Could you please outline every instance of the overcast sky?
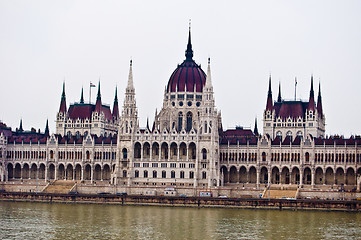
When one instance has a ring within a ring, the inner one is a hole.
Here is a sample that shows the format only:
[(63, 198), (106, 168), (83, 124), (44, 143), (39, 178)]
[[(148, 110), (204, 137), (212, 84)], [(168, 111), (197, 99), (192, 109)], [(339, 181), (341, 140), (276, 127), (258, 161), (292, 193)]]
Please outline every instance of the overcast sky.
[[(129, 60), (133, 58), (133, 71), (140, 125), (145, 126), (147, 117), (153, 122), (155, 109), (162, 106), (164, 89), (173, 71), (185, 58), (184, 54), (188, 35), (188, 20), (192, 21), (192, 41), (195, 61), (206, 71), (207, 58), (211, 57), (212, 80), (214, 87), (217, 108), (222, 111), (223, 128), (232, 128), (238, 125), (254, 128), (254, 118), (258, 116), (258, 125), (262, 126), (262, 115), (265, 108), (269, 75), (272, 75), (273, 98), (277, 98), (279, 81), (282, 88), (282, 96), (287, 99), (294, 99), (294, 77), (298, 78), (297, 97), (308, 101), (311, 75), (314, 75), (316, 96), (318, 91), (318, 82), (321, 81), (324, 113), (326, 117), (326, 134), (361, 134), (361, 1), (269, 1), (88, 1), (10, 1), (0, 0), (0, 74), (1, 82), (0, 105), (0, 119), (15, 130), (22, 117), (24, 129), (37, 128), (43, 131), (48, 118), (51, 132), (55, 132), (55, 118), (59, 108), (63, 81), (65, 78), (67, 106), (80, 99), (81, 87), (84, 86), (85, 100), (89, 99), (89, 81), (97, 84), (100, 77), (103, 103), (113, 105), (115, 87), (118, 86), (119, 103), (122, 107), (129, 68)], [(97, 89), (93, 88), (92, 97), (94, 102)]]

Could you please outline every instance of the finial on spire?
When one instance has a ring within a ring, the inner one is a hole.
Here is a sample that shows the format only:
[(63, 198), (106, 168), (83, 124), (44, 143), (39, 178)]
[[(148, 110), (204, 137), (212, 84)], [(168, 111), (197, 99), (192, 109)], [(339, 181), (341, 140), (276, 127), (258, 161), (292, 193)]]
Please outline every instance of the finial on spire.
[(314, 97), (314, 93), (313, 82), (313, 75), (311, 75), (311, 85), (310, 96)]
[(257, 137), (259, 134), (257, 124), (257, 116), (255, 119), (254, 133)]
[(19, 132), (23, 132), (23, 128), (22, 119), (20, 121)]

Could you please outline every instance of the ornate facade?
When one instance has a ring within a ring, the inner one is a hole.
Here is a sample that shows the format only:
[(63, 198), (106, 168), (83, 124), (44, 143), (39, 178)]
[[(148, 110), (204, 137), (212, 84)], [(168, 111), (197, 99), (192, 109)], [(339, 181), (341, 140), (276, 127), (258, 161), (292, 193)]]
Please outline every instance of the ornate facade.
[(65, 88), (64, 86), (59, 111), (56, 118), (56, 134), (33, 132), (24, 132), (21, 126), (16, 132), (1, 124), (0, 147), (1, 181), (35, 181), (74, 180), (89, 184), (107, 184), (132, 187), (143, 186), (177, 186), (187, 188), (218, 188), (223, 186), (232, 187), (248, 186), (257, 188), (269, 185), (321, 188), (343, 187), (353, 189), (360, 185), (357, 181), (357, 176), (361, 174), (360, 151), (361, 138), (352, 136), (346, 139), (338, 136), (325, 137), (325, 120), (320, 89), (315, 103), (312, 77), (309, 101), (287, 101), (282, 99), (280, 90), (277, 101), (273, 101), (270, 78), (266, 106), (263, 116), (263, 134), (258, 134), (257, 121), (254, 130), (240, 128), (223, 130), (221, 115), (216, 107), (211, 76), (210, 59), (206, 74), (193, 59), (190, 31), (184, 61), (173, 72), (165, 88), (163, 104), (159, 112), (156, 110), (152, 126), (140, 127), (131, 62), (122, 111), (118, 112), (118, 101), (116, 93), (112, 112), (109, 106), (102, 104), (99, 84), (96, 104), (84, 103), (83, 93), (79, 102), (66, 107)]

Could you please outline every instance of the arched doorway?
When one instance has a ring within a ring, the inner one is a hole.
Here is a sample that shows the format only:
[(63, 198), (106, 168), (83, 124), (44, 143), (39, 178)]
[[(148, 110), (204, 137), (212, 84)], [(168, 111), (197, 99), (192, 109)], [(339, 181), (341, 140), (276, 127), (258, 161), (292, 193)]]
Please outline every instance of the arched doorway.
[(344, 179), (344, 170), (342, 168), (338, 168), (336, 171), (336, 184), (338, 185), (345, 184)]
[(235, 166), (232, 166), (230, 169), (230, 183), (237, 183), (239, 178), (238, 175), (238, 174), (237, 170)]
[(250, 168), (248, 174), (249, 183), (257, 183), (257, 172), (255, 167), (253, 166), (251, 167)]
[(281, 177), (281, 183), (284, 184), (289, 184), (290, 182), (290, 178), (289, 169), (286, 167), (285, 166), (282, 170)]
[(48, 173), (48, 179), (51, 180), (55, 179), (55, 168), (54, 164), (50, 164), (49, 166)]
[(242, 166), (239, 171), (239, 182), (242, 183), (247, 183), (247, 171), (245, 167), (243, 166)]
[(280, 182), (280, 178), (279, 169), (276, 167), (275, 166), (272, 170), (271, 183), (275, 184), (279, 184)]
[(266, 167), (262, 167), (260, 173), (260, 183), (268, 184), (268, 169)]
[(320, 185), (324, 183), (323, 175), (323, 171), (322, 168), (318, 167), (315, 172), (315, 184)]
[(296, 167), (295, 166), (292, 170), (291, 175), (291, 183), (294, 184), (300, 184), (300, 172), (298, 168)]
[(103, 167), (102, 176), (103, 180), (110, 180), (110, 168), (108, 164), (105, 164)]
[(325, 184), (328, 185), (333, 185), (334, 183), (335, 176), (334, 175), (333, 169), (330, 167), (326, 169), (325, 180)]

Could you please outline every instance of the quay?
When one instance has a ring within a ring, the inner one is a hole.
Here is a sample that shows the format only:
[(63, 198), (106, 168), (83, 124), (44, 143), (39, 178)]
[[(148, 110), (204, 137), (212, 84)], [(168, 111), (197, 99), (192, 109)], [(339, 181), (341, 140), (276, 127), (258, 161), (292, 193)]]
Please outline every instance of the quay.
[(232, 198), (208, 197), (159, 196), (129, 195), (103, 193), (97, 194), (84, 194), (78, 193), (70, 194), (26, 192), (0, 192), (0, 201), (29, 202), (58, 203), (76, 203), (99, 204), (135, 205), (154, 206), (181, 207), (216, 208), (237, 208), (260, 209), (293, 210), (313, 210), (340, 211), (361, 212), (361, 201), (356, 199), (354, 200), (334, 200), (312, 199), (277, 199), (255, 198)]

